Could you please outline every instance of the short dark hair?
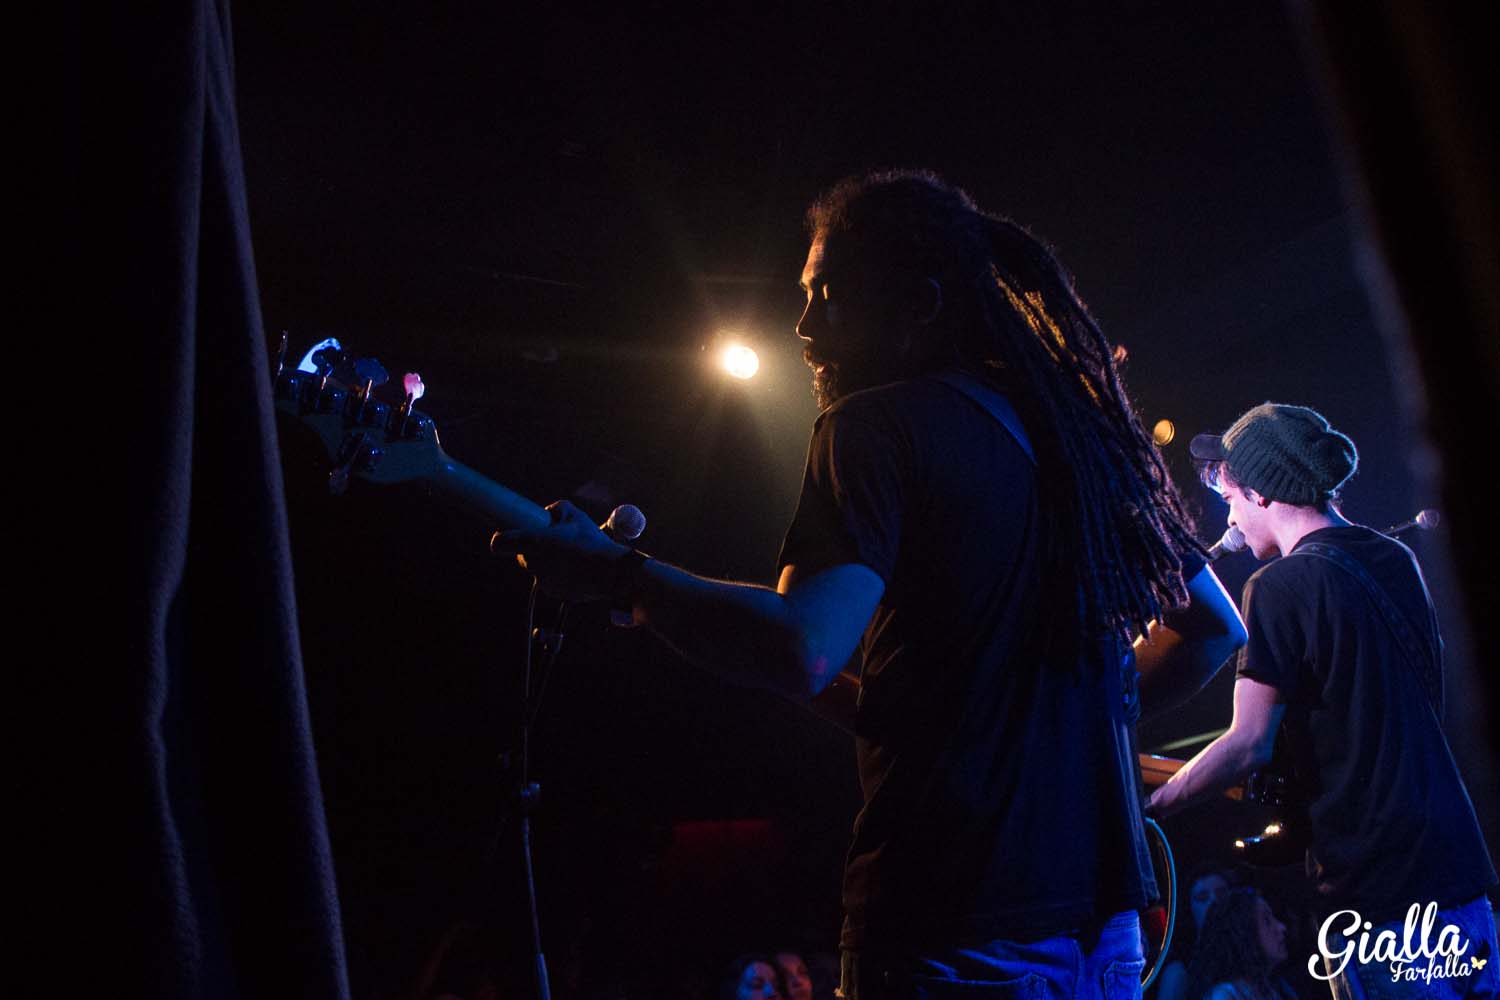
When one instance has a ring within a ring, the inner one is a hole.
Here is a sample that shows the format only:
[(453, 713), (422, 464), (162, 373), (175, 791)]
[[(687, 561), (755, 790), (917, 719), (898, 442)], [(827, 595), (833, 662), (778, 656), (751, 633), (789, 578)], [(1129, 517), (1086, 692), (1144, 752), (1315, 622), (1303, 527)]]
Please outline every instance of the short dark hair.
[[(1225, 484), (1233, 485), (1242, 489), (1246, 488), (1233, 477), (1226, 460), (1196, 462), (1199, 480), (1217, 493), (1221, 493)], [(1342, 512), (1342, 495), (1340, 490), (1336, 489), (1328, 494), (1319, 498), (1309, 505), (1319, 513)]]

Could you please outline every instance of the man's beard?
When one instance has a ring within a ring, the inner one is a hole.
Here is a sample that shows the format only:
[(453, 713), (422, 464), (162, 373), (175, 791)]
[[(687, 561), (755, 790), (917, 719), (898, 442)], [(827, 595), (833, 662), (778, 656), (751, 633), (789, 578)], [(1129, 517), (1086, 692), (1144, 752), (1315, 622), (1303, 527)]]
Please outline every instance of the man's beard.
[(813, 369), (812, 390), (816, 403), (820, 410), (826, 409), (841, 398), (861, 390), (897, 381), (907, 376), (904, 366), (897, 364), (857, 363), (845, 361), (837, 362), (814, 357), (809, 349), (803, 349), (804, 361)]
[(843, 393), (838, 368), (831, 363), (813, 366), (812, 389), (816, 404), (820, 411), (829, 408)]

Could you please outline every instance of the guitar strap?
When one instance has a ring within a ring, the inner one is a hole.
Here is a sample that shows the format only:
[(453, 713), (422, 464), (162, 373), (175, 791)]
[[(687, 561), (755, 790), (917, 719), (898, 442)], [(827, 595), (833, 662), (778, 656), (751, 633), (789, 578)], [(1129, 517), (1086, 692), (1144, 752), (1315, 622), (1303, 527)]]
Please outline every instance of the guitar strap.
[(1293, 555), (1306, 555), (1330, 561), (1359, 582), (1373, 603), (1378, 615), (1386, 624), (1419, 683), (1440, 726), (1444, 700), (1441, 666), (1438, 652), (1442, 646), (1430, 614), (1424, 628), (1418, 628), (1407, 615), (1402, 613), (1364, 565), (1345, 550), (1323, 542), (1308, 542), (1297, 546)]
[[(950, 369), (929, 376), (966, 396), (993, 417), (1016, 442), (1025, 454), (1034, 468), (1037, 464), (1035, 453), (1017, 412), (1007, 398), (989, 382), (967, 371)], [(1133, 724), (1138, 720), (1140, 710), (1137, 671), (1132, 647), (1125, 645), (1121, 658), (1121, 683), (1123, 690), (1123, 708), (1126, 721)]]
[(929, 376), (945, 384), (966, 396), (991, 415), (1021, 447), (1034, 467), (1036, 458), (1028, 437), (1015, 409), (1005, 396), (984, 380), (968, 372), (954, 369), (936, 373)]

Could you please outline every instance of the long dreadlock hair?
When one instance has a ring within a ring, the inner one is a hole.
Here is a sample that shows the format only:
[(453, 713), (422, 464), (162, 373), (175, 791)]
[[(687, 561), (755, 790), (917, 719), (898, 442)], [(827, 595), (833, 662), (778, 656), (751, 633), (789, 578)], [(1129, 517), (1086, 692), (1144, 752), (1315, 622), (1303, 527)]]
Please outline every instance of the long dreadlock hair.
[(1187, 601), (1181, 556), (1192, 551), (1203, 554), (1160, 453), (1136, 417), (1123, 386), (1111, 345), (1075, 290), (1072, 278), (1046, 246), (1012, 220), (981, 212), (967, 194), (926, 171), (876, 172), (840, 182), (811, 206), (806, 220), (811, 235), (842, 240), (848, 253), (885, 288), (930, 277), (942, 288), (942, 307), (930, 329), (946, 342), (922, 352), (908, 375), (957, 365), (993, 380), (1019, 410), (1037, 455), (1045, 566), (1056, 567), (1044, 584), (1038, 638), (1043, 657), (1060, 665), (1077, 664), (1103, 637), (1145, 632), (1149, 622)]

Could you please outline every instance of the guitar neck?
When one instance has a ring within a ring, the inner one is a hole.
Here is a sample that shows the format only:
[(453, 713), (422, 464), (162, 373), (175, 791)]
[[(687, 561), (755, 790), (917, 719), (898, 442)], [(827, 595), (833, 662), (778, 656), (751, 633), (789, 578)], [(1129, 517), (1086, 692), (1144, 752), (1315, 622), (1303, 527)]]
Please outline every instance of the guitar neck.
[(441, 461), (423, 479), (436, 491), (495, 525), (508, 529), (539, 529), (551, 524), (551, 517), (545, 509), (528, 499), (508, 489), (443, 453)]
[(1143, 783), (1147, 788), (1153, 788), (1166, 783), (1185, 764), (1182, 760), (1149, 754), (1141, 753), (1138, 757)]

